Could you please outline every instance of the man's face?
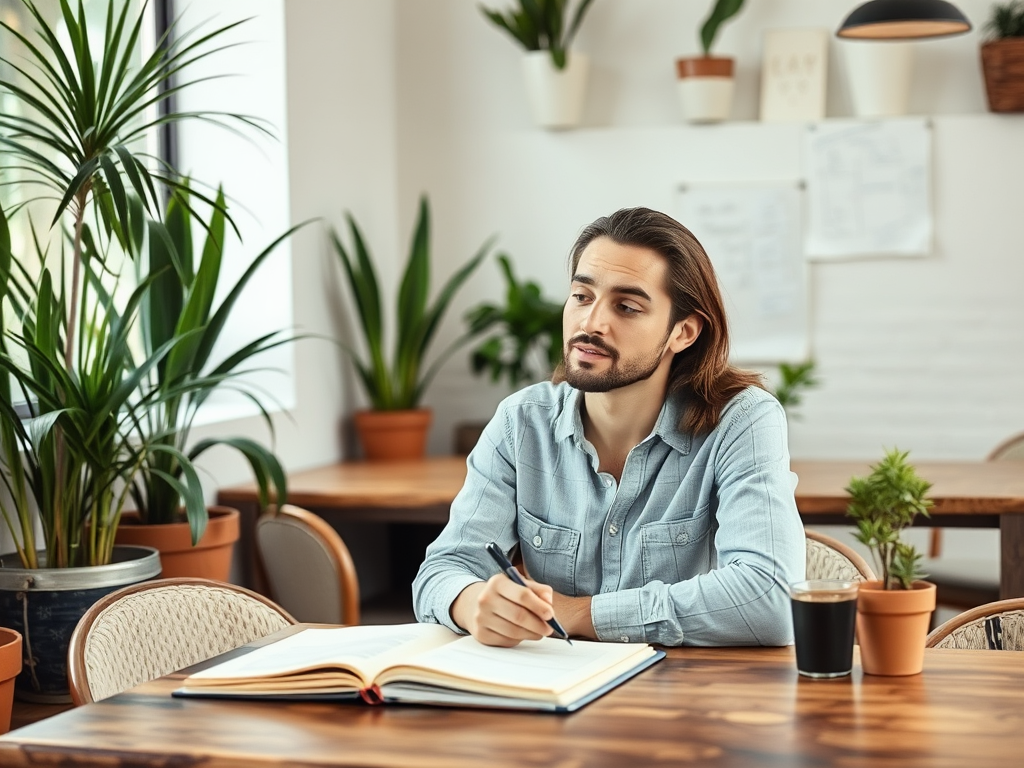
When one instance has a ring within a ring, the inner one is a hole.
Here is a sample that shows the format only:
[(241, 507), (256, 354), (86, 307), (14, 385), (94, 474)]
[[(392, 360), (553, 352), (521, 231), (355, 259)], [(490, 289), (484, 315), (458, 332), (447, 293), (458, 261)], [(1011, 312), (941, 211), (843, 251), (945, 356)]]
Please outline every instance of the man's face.
[(682, 323), (670, 324), (671, 300), (665, 288), (667, 266), (663, 257), (650, 249), (619, 244), (604, 236), (595, 239), (584, 249), (571, 282), (570, 295), (563, 310), (564, 358), (565, 380), (573, 387), (586, 392), (606, 392), (646, 380), (663, 366), (667, 369), (675, 352), (692, 343), (692, 339), (678, 347)]

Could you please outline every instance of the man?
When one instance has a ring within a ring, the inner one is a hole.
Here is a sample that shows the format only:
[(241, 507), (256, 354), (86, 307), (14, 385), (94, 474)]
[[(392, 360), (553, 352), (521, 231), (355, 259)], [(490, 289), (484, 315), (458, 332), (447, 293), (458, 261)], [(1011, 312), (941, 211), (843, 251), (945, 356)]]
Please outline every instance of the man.
[[(555, 382), (530, 386), (504, 400), (468, 459), (468, 481), (452, 504), (450, 522), (428, 550), (413, 587), (417, 618), (470, 633), (484, 644), (506, 646), (552, 634), (548, 621), (554, 616), (573, 637), (670, 645), (780, 645), (792, 641), (788, 599), (776, 582), (804, 578), (804, 534), (794, 501), (795, 476), (790, 472), (785, 415), (779, 403), (761, 388), (759, 375), (729, 366), (727, 323), (713, 268), (702, 247), (687, 229), (666, 215), (644, 208), (623, 209), (584, 228), (571, 252), (571, 289), (563, 312), (564, 358)], [(484, 546), (489, 540), (521, 559), (525, 587), (498, 573)]]

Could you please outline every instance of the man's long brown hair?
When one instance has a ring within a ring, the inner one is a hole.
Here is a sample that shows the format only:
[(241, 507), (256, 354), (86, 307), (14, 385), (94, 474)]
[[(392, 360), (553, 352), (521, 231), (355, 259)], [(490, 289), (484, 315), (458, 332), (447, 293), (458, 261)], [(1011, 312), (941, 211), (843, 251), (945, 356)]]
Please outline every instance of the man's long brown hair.
[[(697, 339), (691, 346), (675, 355), (669, 373), (668, 393), (684, 395), (686, 405), (679, 428), (692, 434), (703, 434), (711, 431), (718, 423), (723, 407), (733, 396), (749, 386), (765, 388), (760, 374), (728, 365), (729, 340), (726, 316), (714, 269), (704, 249), (689, 230), (669, 216), (646, 208), (628, 208), (598, 219), (583, 229), (570, 252), (570, 276), (575, 274), (584, 249), (598, 237), (606, 237), (621, 245), (647, 248), (661, 255), (668, 265), (667, 290), (674, 305), (670, 326), (694, 314), (704, 319), (703, 327)], [(560, 366), (556, 380), (564, 377)]]

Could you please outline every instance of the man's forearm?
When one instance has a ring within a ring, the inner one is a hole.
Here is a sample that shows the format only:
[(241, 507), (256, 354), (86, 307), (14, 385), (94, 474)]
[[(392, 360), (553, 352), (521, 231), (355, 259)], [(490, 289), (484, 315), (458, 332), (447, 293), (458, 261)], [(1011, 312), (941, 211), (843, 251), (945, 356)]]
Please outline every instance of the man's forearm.
[(571, 637), (580, 637), (593, 640), (597, 639), (591, 616), (591, 597), (569, 597), (555, 592), (552, 604), (556, 617), (562, 626)]

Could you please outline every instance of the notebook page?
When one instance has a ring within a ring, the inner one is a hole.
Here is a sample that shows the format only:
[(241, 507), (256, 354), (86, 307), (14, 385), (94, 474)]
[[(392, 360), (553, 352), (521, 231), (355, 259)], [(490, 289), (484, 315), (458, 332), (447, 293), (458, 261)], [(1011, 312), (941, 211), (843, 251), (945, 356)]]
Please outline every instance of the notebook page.
[[(501, 648), (482, 645), (472, 637), (464, 637), (456, 641), (423, 653), (410, 663), (401, 666), (428, 670), (459, 679), (478, 681), (500, 686), (546, 691), (561, 692), (631, 657), (639, 659), (652, 652), (648, 644), (638, 643), (617, 644), (574, 640), (571, 646), (563, 640), (548, 637), (537, 641), (525, 641), (512, 648)], [(389, 669), (383, 679), (397, 680), (402, 676), (399, 669), (393, 675)]]
[(437, 625), (405, 624), (406, 625), (309, 628), (276, 642), (191, 675), (188, 682), (229, 678), (234, 679), (257, 679), (328, 666), (343, 666), (360, 670), (367, 680), (372, 680), (378, 670), (409, 654), (448, 642), (456, 635), (446, 628)]

